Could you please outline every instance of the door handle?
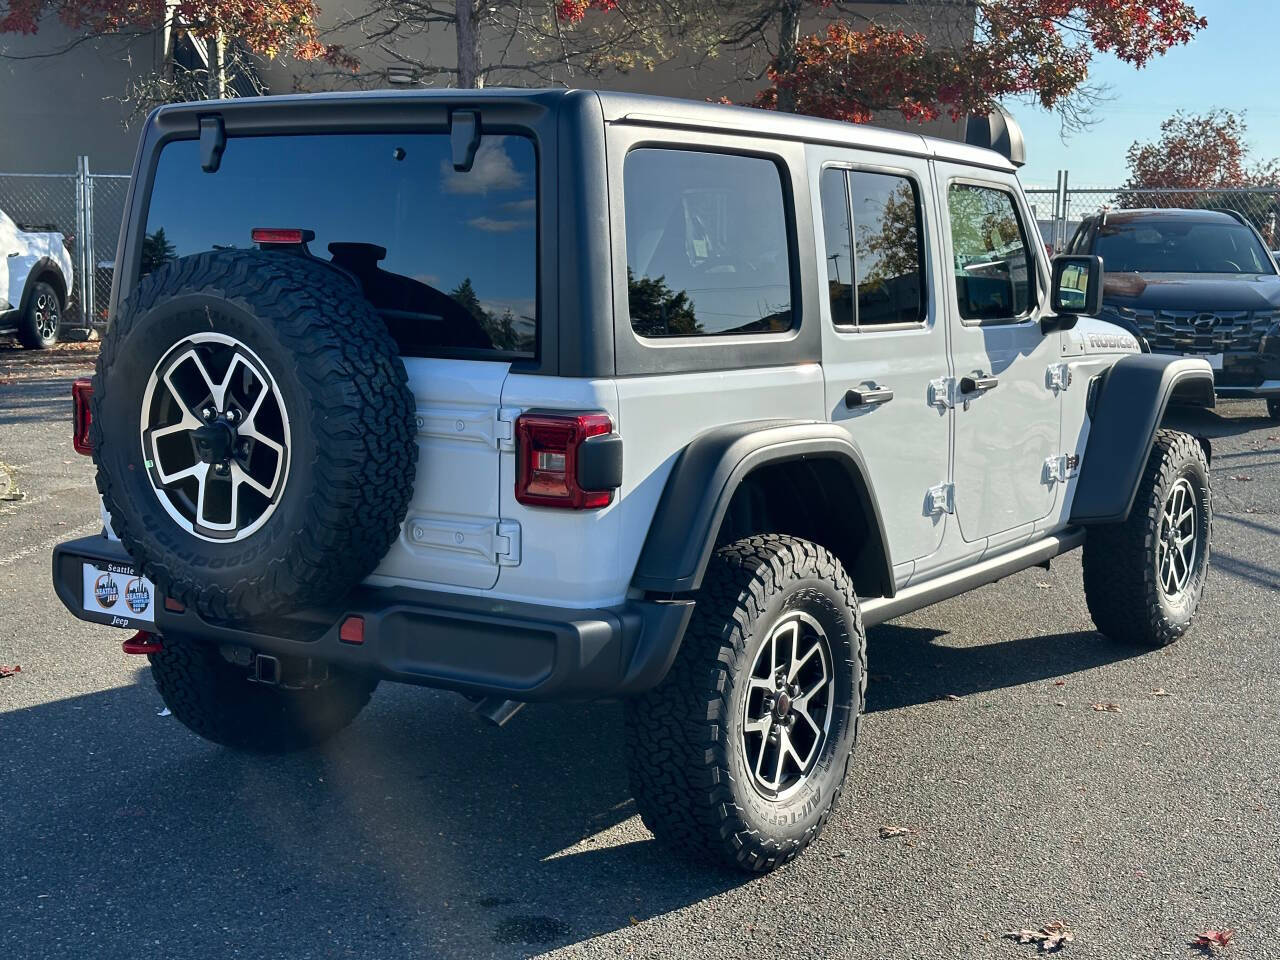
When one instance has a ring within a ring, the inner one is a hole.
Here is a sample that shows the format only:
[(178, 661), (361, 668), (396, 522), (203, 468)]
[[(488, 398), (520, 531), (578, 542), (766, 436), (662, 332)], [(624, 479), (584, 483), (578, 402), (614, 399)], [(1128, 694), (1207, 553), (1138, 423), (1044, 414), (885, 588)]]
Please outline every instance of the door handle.
[(992, 376), (978, 375), (961, 377), (960, 386), (961, 393), (965, 395), (986, 393), (998, 386), (998, 378)]
[(873, 387), (860, 389), (851, 389), (844, 395), (847, 408), (872, 406), (887, 403), (893, 399), (894, 395), (893, 390), (883, 387)]

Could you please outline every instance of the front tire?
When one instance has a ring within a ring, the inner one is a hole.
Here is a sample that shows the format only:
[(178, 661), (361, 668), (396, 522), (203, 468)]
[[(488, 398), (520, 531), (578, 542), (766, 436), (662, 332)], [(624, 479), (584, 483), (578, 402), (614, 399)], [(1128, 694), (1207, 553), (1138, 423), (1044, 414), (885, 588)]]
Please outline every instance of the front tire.
[(248, 670), (225, 659), (216, 645), (176, 636), (164, 636), (160, 652), (149, 655), (154, 683), (167, 707), (180, 722), (205, 739), (231, 748), (258, 753), (287, 753), (323, 743), (350, 724), (368, 702), (377, 684), (377, 680), (330, 667), (327, 677), (291, 687), (267, 685), (250, 681)]
[(28, 349), (47, 349), (58, 343), (58, 334), (62, 323), (63, 305), (59, 294), (50, 283), (40, 280), (33, 285), (26, 310), (18, 327), (19, 341)]
[(840, 562), (821, 546), (785, 535), (760, 535), (718, 549), (708, 569), (691, 622), (670, 673), (657, 688), (627, 704), (627, 740), (632, 789), (644, 824), (662, 841), (679, 850), (754, 872), (767, 872), (793, 859), (820, 834), (839, 796), (856, 741), (865, 692), (865, 636), (853, 587)]
[(1185, 433), (1165, 430), (1158, 431), (1128, 519), (1123, 523), (1091, 528), (1083, 550), (1083, 578), (1088, 608), (1097, 628), (1111, 639), (1151, 647), (1166, 647), (1188, 631), (1197, 612), (1209, 566), (1212, 516), (1208, 461), (1200, 443)]

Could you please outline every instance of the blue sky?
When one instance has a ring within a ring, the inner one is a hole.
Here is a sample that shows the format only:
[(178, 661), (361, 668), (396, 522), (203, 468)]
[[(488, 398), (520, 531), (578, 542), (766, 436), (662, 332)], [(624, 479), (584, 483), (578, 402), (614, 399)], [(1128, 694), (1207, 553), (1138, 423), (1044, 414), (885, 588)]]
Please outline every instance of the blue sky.
[(1108, 56), (1095, 57), (1090, 80), (1109, 85), (1112, 99), (1097, 110), (1098, 124), (1088, 131), (1071, 135), (1064, 144), (1057, 118), (1037, 108), (1017, 102), (1008, 105), (1022, 125), (1027, 141), (1028, 164), (1021, 173), (1025, 186), (1054, 186), (1057, 169), (1069, 169), (1072, 186), (1116, 186), (1126, 178), (1125, 152), (1134, 141), (1157, 138), (1161, 121), (1180, 108), (1197, 114), (1216, 106), (1246, 111), (1248, 139), (1256, 158), (1280, 157), (1280, 8), (1277, 0), (1192, 0), (1194, 6), (1210, 23), (1189, 46), (1176, 49), (1139, 71)]

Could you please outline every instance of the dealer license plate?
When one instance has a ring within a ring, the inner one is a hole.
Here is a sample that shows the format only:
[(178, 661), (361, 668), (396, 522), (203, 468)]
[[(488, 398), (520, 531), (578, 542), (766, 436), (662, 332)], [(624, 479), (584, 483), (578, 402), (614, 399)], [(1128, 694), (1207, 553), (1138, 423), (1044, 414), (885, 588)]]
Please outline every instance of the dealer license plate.
[(154, 606), (156, 602), (156, 589), (150, 580), (138, 574), (132, 566), (122, 564), (83, 562), (83, 609), (90, 618), (110, 625), (128, 628), (154, 626)]
[(1219, 371), (1223, 370), (1224, 361), (1223, 354), (1220, 353), (1216, 354), (1186, 354), (1186, 356), (1195, 357), (1206, 360), (1214, 371)]

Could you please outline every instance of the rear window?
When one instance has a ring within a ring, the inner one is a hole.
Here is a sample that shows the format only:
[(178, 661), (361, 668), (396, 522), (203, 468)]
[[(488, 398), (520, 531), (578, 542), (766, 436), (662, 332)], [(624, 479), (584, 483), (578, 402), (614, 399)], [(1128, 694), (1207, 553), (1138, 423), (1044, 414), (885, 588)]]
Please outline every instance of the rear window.
[(780, 169), (773, 161), (748, 156), (643, 147), (628, 154), (624, 166), (624, 194), (630, 319), (636, 333), (645, 337), (752, 334), (786, 331), (793, 327), (789, 236)]
[(482, 139), (471, 171), (453, 170), (449, 137), (444, 134), (347, 134), (231, 138), (216, 174), (202, 171), (197, 141), (176, 141), (163, 148), (152, 189), (141, 263), (142, 275), (170, 260), (213, 249), (254, 248), (250, 236), (254, 227), (287, 227), (315, 231), (309, 251), (354, 273), (405, 355), (534, 356), (537, 340), (537, 228), (536, 157), (533, 142), (526, 137), (487, 135)]

